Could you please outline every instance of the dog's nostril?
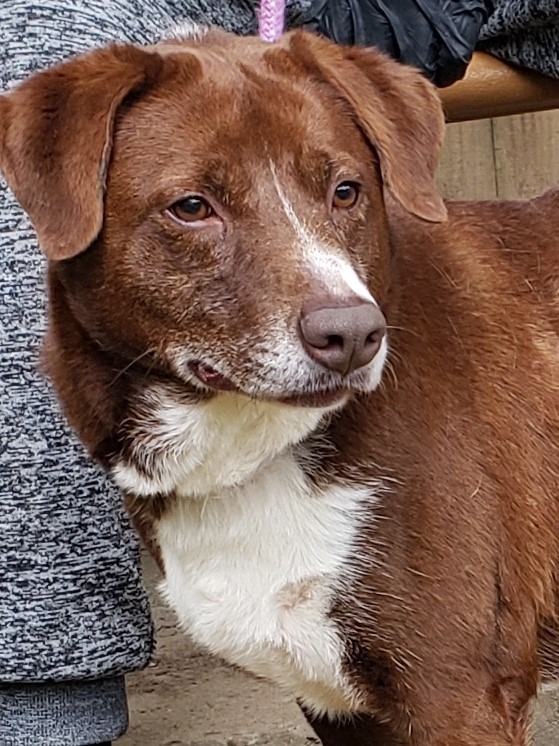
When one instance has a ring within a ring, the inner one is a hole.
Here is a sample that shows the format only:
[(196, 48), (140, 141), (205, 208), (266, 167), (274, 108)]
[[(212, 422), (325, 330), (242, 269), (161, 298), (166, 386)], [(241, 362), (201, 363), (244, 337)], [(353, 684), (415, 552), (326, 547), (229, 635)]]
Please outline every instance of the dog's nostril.
[(369, 346), (375, 346), (380, 344), (386, 332), (386, 326), (384, 325), (380, 328), (376, 329), (368, 335), (364, 343)]
[(383, 314), (374, 303), (364, 302), (354, 306), (321, 307), (302, 312), (299, 324), (302, 341), (308, 354), (317, 362), (327, 368), (346, 374), (369, 363), (377, 353), (386, 331), (386, 324)]
[(327, 337), (327, 342), (326, 347), (337, 347), (343, 350), (344, 342), (342, 337), (338, 335), (331, 335)]

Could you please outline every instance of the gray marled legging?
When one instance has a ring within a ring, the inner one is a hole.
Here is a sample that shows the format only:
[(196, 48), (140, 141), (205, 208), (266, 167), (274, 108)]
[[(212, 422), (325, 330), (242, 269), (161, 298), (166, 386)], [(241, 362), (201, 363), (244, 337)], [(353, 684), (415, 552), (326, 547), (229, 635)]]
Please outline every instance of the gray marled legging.
[[(147, 599), (141, 583), (137, 542), (122, 509), (120, 497), (104, 476), (87, 459), (59, 415), (50, 390), (37, 369), (37, 355), (44, 328), (44, 266), (33, 231), (4, 184), (0, 182), (1, 405), (0, 456), (0, 746), (70, 746), (104, 742), (117, 737), (126, 729), (127, 713), (123, 674), (146, 665), (152, 650), (152, 630)], [(169, 27), (185, 18), (214, 22), (244, 34), (254, 30), (255, 17), (251, 2), (237, 0), (0, 0), (0, 89), (8, 88), (32, 72), (68, 56), (116, 39), (150, 45)]]

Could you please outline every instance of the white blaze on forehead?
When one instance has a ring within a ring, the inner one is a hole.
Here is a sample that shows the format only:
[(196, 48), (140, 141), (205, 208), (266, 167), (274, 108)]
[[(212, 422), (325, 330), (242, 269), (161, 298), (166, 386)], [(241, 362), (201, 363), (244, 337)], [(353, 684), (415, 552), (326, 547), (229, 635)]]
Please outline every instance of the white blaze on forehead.
[(325, 246), (320, 242), (319, 238), (312, 233), (298, 216), (279, 179), (275, 166), (272, 162), (270, 166), (274, 185), (285, 213), (294, 231), (303, 255), (303, 260), (314, 276), (323, 282), (330, 292), (335, 295), (346, 296), (349, 291), (361, 299), (378, 305), (368, 289), (348, 260), (336, 253), (334, 249)]
[(306, 260), (320, 278), (334, 294), (347, 295), (348, 288), (361, 299), (378, 305), (368, 289), (349, 262), (343, 258), (322, 247), (317, 241), (313, 245), (306, 254)]

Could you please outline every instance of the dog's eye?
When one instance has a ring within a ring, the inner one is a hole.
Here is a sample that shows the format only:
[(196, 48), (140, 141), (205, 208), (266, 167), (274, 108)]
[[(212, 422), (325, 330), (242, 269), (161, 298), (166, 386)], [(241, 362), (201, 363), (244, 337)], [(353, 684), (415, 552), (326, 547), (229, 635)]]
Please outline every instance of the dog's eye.
[(192, 196), (182, 199), (174, 203), (168, 210), (174, 217), (183, 222), (194, 222), (203, 221), (214, 215), (213, 207), (203, 198), (196, 196)]
[(357, 202), (360, 192), (360, 186), (356, 183), (347, 181), (339, 184), (335, 189), (332, 203), (334, 208), (343, 209), (348, 209), (354, 206)]

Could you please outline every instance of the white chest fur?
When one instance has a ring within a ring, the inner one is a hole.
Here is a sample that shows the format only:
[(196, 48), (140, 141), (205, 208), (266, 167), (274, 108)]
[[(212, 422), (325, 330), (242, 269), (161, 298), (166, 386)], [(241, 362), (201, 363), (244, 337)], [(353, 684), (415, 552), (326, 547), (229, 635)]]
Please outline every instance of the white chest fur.
[(232, 488), (207, 502), (182, 498), (160, 524), (158, 536), (166, 571), (164, 594), (177, 613), (182, 625), (196, 641), (231, 662), (274, 680), (289, 689), (314, 711), (333, 714), (355, 710), (359, 702), (342, 674), (343, 643), (335, 625), (328, 616), (333, 594), (350, 571), (348, 562), (355, 551), (355, 539), (364, 505), (372, 500), (370, 488), (338, 485), (316, 494), (292, 456), (284, 455), (277, 458), (243, 487)]
[(116, 464), (114, 475), (121, 487), (138, 495), (174, 492), (175, 499), (158, 524), (157, 536), (167, 576), (162, 590), (185, 628), (196, 641), (227, 660), (284, 685), (316, 713), (341, 714), (357, 709), (360, 703), (342, 673), (344, 646), (337, 627), (329, 616), (334, 594), (346, 591), (356, 551), (356, 538), (365, 507), (370, 507), (375, 498), (375, 485), (334, 484), (320, 491), (312, 486), (292, 453), (292, 447), (314, 431), (327, 411), (256, 401), (234, 394), (221, 394), (205, 403), (182, 404), (170, 386), (147, 389), (137, 406), (137, 419), (129, 423), (134, 443), (134, 461)]

